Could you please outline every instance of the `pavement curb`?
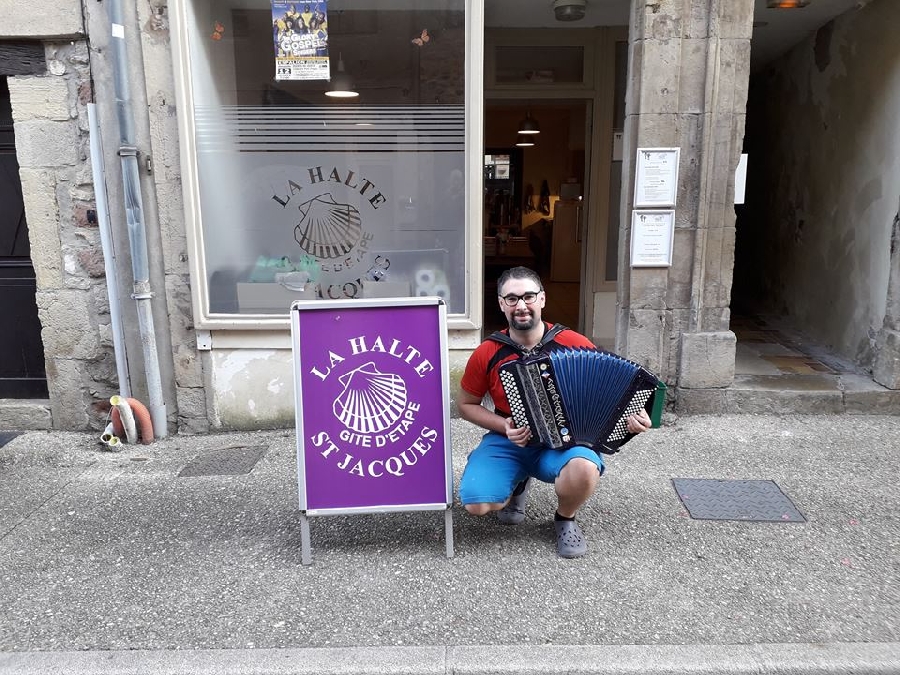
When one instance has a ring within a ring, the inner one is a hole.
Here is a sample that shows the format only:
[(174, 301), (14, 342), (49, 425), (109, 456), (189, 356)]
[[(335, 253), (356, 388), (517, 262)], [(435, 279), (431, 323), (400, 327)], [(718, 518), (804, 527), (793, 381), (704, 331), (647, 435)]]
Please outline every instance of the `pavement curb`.
[(520, 675), (524, 674), (623, 675), (896, 675), (900, 672), (900, 642), (881, 643), (764, 644), (742, 645), (558, 645), (534, 646), (381, 647), (265, 649), (247, 650), (158, 650), (60, 652), (0, 652), (0, 673), (18, 674), (67, 675), (223, 675), (233, 673), (248, 675), (352, 675), (397, 673), (423, 675)]

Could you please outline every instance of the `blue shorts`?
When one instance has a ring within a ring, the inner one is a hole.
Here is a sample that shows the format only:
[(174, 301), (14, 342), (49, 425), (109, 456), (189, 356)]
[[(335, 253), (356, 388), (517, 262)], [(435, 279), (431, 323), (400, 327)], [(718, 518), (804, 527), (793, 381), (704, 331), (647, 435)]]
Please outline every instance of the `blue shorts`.
[(566, 464), (573, 458), (580, 457), (595, 463), (602, 476), (604, 463), (598, 454), (587, 447), (577, 446), (564, 450), (555, 450), (540, 446), (521, 447), (514, 444), (504, 435), (489, 431), (469, 456), (459, 486), (459, 496), (462, 504), (487, 503), (502, 503), (507, 500), (517, 484), (526, 478), (533, 477), (544, 482), (553, 483)]

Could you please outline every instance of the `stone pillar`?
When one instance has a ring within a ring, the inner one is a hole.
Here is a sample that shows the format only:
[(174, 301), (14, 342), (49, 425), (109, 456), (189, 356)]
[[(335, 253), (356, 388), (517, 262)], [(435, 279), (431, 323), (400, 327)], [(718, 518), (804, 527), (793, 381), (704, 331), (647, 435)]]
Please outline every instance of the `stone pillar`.
[(890, 389), (900, 389), (900, 210), (893, 222), (890, 250), (890, 270), (886, 310), (883, 325), (877, 336), (876, 345), (877, 350), (873, 370), (873, 377), (877, 382)]
[[(617, 350), (660, 374), (671, 387), (727, 387), (733, 382), (736, 339), (729, 329), (729, 308), (735, 245), (734, 174), (741, 152), (745, 121), (754, 0), (633, 0), (630, 33), (629, 83), (626, 102), (625, 147), (618, 290)], [(677, 147), (681, 148), (672, 265), (668, 268), (630, 268), (630, 252), (636, 152), (641, 147)]]

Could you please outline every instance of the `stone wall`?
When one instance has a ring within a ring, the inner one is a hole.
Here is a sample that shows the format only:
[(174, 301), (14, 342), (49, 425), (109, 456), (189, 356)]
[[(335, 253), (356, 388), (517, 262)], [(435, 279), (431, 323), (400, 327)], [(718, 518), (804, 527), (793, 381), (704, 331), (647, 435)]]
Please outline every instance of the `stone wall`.
[[(99, 429), (105, 426), (109, 397), (118, 391), (102, 251), (98, 228), (88, 214), (95, 209), (86, 106), (92, 96), (88, 48), (84, 40), (61, 43), (45, 42), (47, 73), (9, 78), (9, 84), (17, 151), (37, 287), (36, 299), (41, 323), (53, 426), (60, 429)], [(60, 15), (65, 22), (70, 13)]]
[[(753, 78), (748, 139), (750, 152), (747, 216), (741, 215), (738, 247), (741, 297), (756, 310), (785, 317), (811, 338), (867, 369), (873, 368), (883, 348), (893, 353), (880, 367), (897, 359), (897, 332), (900, 319), (895, 290), (892, 300), (887, 289), (897, 285), (896, 222), (900, 200), (900, 135), (896, 132), (900, 113), (900, 44), (892, 33), (900, 18), (900, 4), (892, 0), (877, 0), (836, 18)], [(881, 375), (881, 381), (898, 383), (899, 375)]]
[[(735, 233), (734, 191), (733, 178), (743, 139), (753, 13), (753, 0), (662, 0), (652, 3), (635, 0), (632, 4), (623, 176), (619, 287), (616, 349), (658, 373), (671, 386), (695, 388), (728, 387), (734, 378), (735, 335), (729, 330), (729, 309)], [(681, 148), (672, 265), (667, 268), (630, 268), (631, 219), (636, 150), (643, 147), (677, 147)]]

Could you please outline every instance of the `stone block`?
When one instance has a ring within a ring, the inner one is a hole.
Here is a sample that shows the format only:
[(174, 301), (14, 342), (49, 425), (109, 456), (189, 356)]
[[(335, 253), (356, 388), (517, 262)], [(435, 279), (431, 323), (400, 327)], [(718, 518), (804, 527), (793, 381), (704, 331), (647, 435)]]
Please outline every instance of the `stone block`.
[(79, 149), (75, 123), (46, 120), (27, 120), (14, 123), (17, 154), (20, 167), (31, 168), (74, 166), (78, 163)]
[(633, 360), (664, 379), (668, 380), (668, 373), (663, 370), (668, 357), (668, 312), (649, 309), (631, 309), (629, 316), (628, 342), (623, 356)]
[(684, 113), (703, 113), (705, 109), (708, 51), (709, 40), (704, 39), (682, 39), (681, 44), (681, 67), (682, 73), (679, 79), (678, 106), (678, 111)]
[(696, 230), (676, 229), (674, 233), (672, 266), (669, 268), (666, 306), (670, 308), (685, 308), (690, 306), (692, 282), (694, 243), (696, 234)]
[[(640, 113), (663, 114), (679, 112), (679, 85), (682, 73), (681, 64), (681, 39), (645, 39), (640, 46), (640, 65), (636, 59), (633, 65), (640, 68), (639, 74), (632, 73), (632, 77), (639, 78)], [(638, 46), (634, 47), (637, 55)]]
[(25, 5), (19, 0), (0, 0), (0, 34), (6, 38), (42, 38), (73, 37), (84, 35), (81, 4), (75, 0), (43, 0)]
[(91, 323), (91, 317), (94, 313), (89, 306), (89, 294), (82, 291), (37, 291), (36, 298), (42, 329), (42, 337), (45, 350), (48, 354), (63, 355), (69, 359), (93, 359), (99, 357), (98, 334), (96, 328)]
[(726, 394), (726, 412), (730, 414), (772, 414), (776, 415), (799, 414), (839, 414), (844, 412), (843, 395), (838, 391), (798, 391), (771, 389), (767, 390), (739, 389), (737, 387), (724, 390)]
[(858, 391), (844, 391), (844, 402), (845, 412), (849, 414), (857, 414), (870, 415), (877, 414), (900, 415), (900, 389), (882, 389), (878, 390)]
[(632, 8), (631, 24), (634, 34), (640, 39), (652, 37), (662, 38), (669, 37), (680, 37), (684, 29), (683, 24), (683, 0), (656, 0), (652, 2), (631, 2)]
[(644, 309), (662, 310), (666, 309), (665, 299), (667, 295), (668, 279), (669, 274), (667, 268), (635, 268), (630, 271), (630, 304), (633, 308)]
[(707, 38), (710, 33), (709, 0), (688, 0), (689, 4), (684, 22), (683, 37), (691, 39), (700, 39)]
[(645, 147), (680, 147), (679, 124), (679, 115), (672, 113), (661, 114), (657, 113), (642, 113), (637, 116), (633, 149)]
[(731, 112), (738, 114), (745, 114), (749, 95), (750, 77), (750, 65), (751, 43), (750, 39), (735, 39), (727, 41), (725, 47), (734, 64), (733, 75), (733, 87)]
[(58, 121), (66, 121), (72, 118), (70, 113), (68, 87), (66, 79), (50, 76), (40, 77), (14, 78), (9, 79), (9, 86), (10, 98), (14, 119), (19, 120), (44, 119)]
[(59, 213), (56, 198), (56, 176), (54, 171), (25, 168), (20, 168), (19, 172), (28, 227), (31, 255), (36, 277), (38, 289), (60, 288), (63, 284), (63, 270), (61, 244), (59, 238)]
[(0, 404), (0, 429), (18, 431), (41, 430), (49, 430), (53, 428), (50, 406), (46, 400), (12, 399), (1, 399)]
[[(724, 38), (743, 38), (749, 40), (753, 33), (754, 0), (720, 0), (713, 4), (715, 10), (709, 18), (709, 34)], [(698, 4), (707, 4), (703, 2)]]
[(68, 430), (90, 430), (90, 418), (91, 402), (86, 392), (86, 383), (91, 381), (89, 376), (82, 371), (83, 362), (65, 358), (50, 358), (46, 361), (48, 384), (54, 428)]
[(175, 379), (179, 386), (187, 388), (203, 387), (203, 372), (195, 342), (193, 338), (186, 342), (176, 342), (173, 346), (173, 364)]
[(674, 409), (677, 414), (708, 414), (713, 415), (727, 413), (726, 389), (694, 389), (676, 388)]
[(178, 412), (178, 433), (193, 434), (207, 433), (209, 429), (209, 423), (206, 406), (206, 390), (201, 387), (176, 387), (176, 401)]
[(660, 1), (655, 3), (644, 3), (646, 9), (643, 22), (643, 38), (648, 39), (666, 40), (671, 39), (680, 39), (684, 31), (684, 21), (682, 15), (683, 10), (681, 2)]
[(705, 273), (703, 283), (703, 299), (704, 305), (718, 307), (729, 306), (734, 260), (735, 232), (734, 228), (708, 228), (701, 232), (706, 238), (706, 245), (704, 251), (704, 263)]
[(873, 378), (880, 384), (889, 389), (900, 390), (900, 332), (883, 328), (879, 333), (876, 343), (877, 352), (873, 369)]
[(728, 331), (730, 324), (730, 308), (727, 304), (724, 306), (708, 306), (712, 303), (704, 303), (707, 305), (702, 308), (700, 312), (699, 332), (711, 332)]
[(681, 353), (678, 382), (681, 388), (704, 388), (727, 387), (734, 381), (735, 364), (736, 338), (732, 331), (717, 331), (719, 332), (685, 333), (681, 335)]

